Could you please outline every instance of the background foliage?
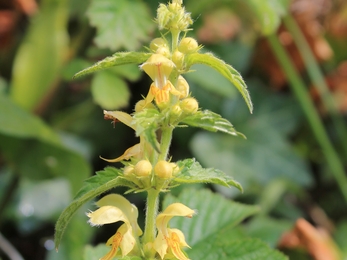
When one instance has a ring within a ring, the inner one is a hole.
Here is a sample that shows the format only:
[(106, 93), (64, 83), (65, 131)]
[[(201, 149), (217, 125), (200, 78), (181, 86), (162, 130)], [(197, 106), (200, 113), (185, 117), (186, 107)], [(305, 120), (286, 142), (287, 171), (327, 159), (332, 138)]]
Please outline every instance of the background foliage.
[[(264, 243), (280, 249), (292, 259), (316, 259), (317, 248), (325, 248), (328, 256), (338, 254), (337, 259), (347, 259), (346, 183), (347, 137), (346, 133), (347, 39), (347, 5), (341, 0), (250, 1), (232, 0), (202, 1), (185, 0), (184, 4), (195, 20), (194, 30), (188, 33), (211, 51), (236, 68), (243, 76), (249, 88), (254, 105), (254, 114), (250, 115), (239, 93), (219, 74), (202, 64), (192, 67), (198, 71), (186, 74), (192, 93), (200, 101), (200, 107), (213, 110), (229, 120), (248, 140), (185, 127), (176, 131), (171, 153), (175, 161), (195, 156), (203, 166), (221, 169), (243, 185), (244, 194), (236, 189), (205, 185), (209, 189), (225, 198), (209, 205), (210, 211), (201, 206), (200, 212), (210, 224), (192, 222), (186, 239), (193, 248), (190, 253), (192, 260), (206, 254), (193, 237), (208, 228), (230, 230), (219, 219), (222, 215), (230, 220), (236, 218), (228, 208), (237, 201), (261, 207), (259, 213), (230, 232), (218, 233), (220, 237), (214, 238), (199, 236), (200, 240), (210, 239), (224, 250), (237, 250), (238, 246), (231, 243), (235, 237), (241, 238), (255, 237), (259, 239), (259, 247)], [(149, 81), (135, 65), (116, 67), (73, 81), (72, 74), (117, 51), (141, 51), (157, 33), (153, 19), (158, 1), (94, 0), (90, 1), (72, 0), (13, 0), (0, 2), (0, 233), (0, 258), (9, 259), (3, 245), (7, 242), (26, 259), (95, 259), (90, 256), (102, 254), (104, 245), (93, 248), (113, 233), (104, 229), (95, 234), (87, 224), (85, 213), (90, 206), (83, 207), (69, 225), (58, 255), (53, 248), (54, 224), (58, 216), (80, 188), (84, 179), (108, 165), (98, 157), (114, 158), (136, 142), (133, 133), (120, 124), (114, 126), (103, 119), (102, 109), (120, 109), (130, 112), (135, 102), (148, 91)], [(165, 199), (166, 205), (179, 197), (181, 202), (198, 206), (199, 202), (191, 202), (198, 191), (184, 190), (184, 185)], [(254, 214), (259, 208), (250, 205), (243, 213), (245, 217)], [(145, 201), (128, 196), (131, 201), (141, 207)], [(322, 240), (318, 229), (324, 229), (329, 237)], [(289, 238), (302, 237), (296, 244), (289, 243)], [(300, 218), (306, 219), (313, 226), (301, 225)], [(182, 227), (183, 223), (176, 222), (176, 227)], [(217, 244), (227, 240), (230, 244)]]

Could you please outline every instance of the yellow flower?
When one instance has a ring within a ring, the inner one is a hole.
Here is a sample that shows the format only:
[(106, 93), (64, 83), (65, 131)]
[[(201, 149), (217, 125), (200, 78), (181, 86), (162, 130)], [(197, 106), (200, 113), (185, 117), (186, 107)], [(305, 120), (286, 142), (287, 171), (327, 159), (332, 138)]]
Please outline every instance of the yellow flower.
[(146, 98), (146, 103), (150, 103), (154, 98), (157, 104), (169, 102), (170, 94), (171, 93), (175, 95), (180, 95), (180, 92), (177, 91), (169, 80), (169, 77), (172, 71), (175, 67), (175, 64), (170, 60), (164, 56), (160, 54), (153, 54), (146, 62), (141, 65), (141, 69), (143, 69), (150, 77), (153, 81), (150, 87), (150, 90)]
[(185, 240), (184, 235), (180, 230), (176, 229), (172, 229), (168, 228), (168, 224), (172, 217), (177, 216), (181, 216), (191, 218), (195, 213), (195, 211), (180, 203), (173, 203), (167, 207), (164, 211), (157, 216), (156, 221), (156, 225), (158, 230), (158, 234), (154, 242), (153, 247), (159, 254), (162, 260), (167, 256), (173, 256), (177, 259), (182, 260), (189, 260), (183, 252), (181, 248), (184, 247), (189, 247)]
[[(132, 157), (141, 157), (141, 155), (143, 151), (143, 142), (141, 142), (142, 138), (140, 136), (140, 143), (133, 146), (127, 149), (124, 153), (124, 154), (114, 159), (106, 159), (102, 157), (101, 158), (106, 161), (109, 162), (118, 162), (124, 160), (128, 160)], [(133, 120), (132, 116), (124, 112), (120, 111), (108, 111), (104, 110), (104, 114), (105, 118), (116, 120), (118, 120), (136, 131), (135, 127), (132, 124)]]
[(120, 221), (124, 222), (113, 236), (107, 241), (106, 245), (111, 246), (111, 251), (99, 260), (111, 260), (117, 254), (118, 248), (120, 248), (122, 256), (128, 255), (135, 247), (138, 240), (138, 236), (142, 235), (142, 231), (137, 223), (138, 213), (137, 208), (121, 195), (111, 194), (106, 196), (99, 200), (96, 204), (99, 208), (96, 211), (87, 213), (89, 220), (88, 222), (93, 226), (99, 226), (104, 224), (108, 224)]

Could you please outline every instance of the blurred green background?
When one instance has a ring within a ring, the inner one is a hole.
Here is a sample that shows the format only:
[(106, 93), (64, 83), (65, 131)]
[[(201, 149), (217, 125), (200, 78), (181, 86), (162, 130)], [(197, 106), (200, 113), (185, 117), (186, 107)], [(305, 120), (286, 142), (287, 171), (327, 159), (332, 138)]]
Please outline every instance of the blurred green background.
[[(254, 103), (254, 113), (250, 115), (240, 94), (218, 73), (206, 66), (196, 66), (192, 72), (185, 75), (191, 87), (192, 96), (197, 98), (201, 107), (221, 114), (231, 122), (237, 130), (247, 136), (247, 140), (190, 128), (182, 128), (175, 131), (171, 152), (174, 161), (194, 156), (203, 166), (219, 168), (243, 184), (244, 193), (211, 185), (207, 187), (228, 198), (250, 204), (259, 204), (262, 208), (261, 214), (245, 223), (242, 228), (249, 236), (258, 237), (273, 247), (278, 247), (293, 259), (317, 259), (307, 245), (316, 241), (309, 238), (294, 245), (284, 239), (299, 218), (304, 218), (312, 224), (313, 236), (319, 238), (318, 227), (325, 230), (331, 240), (323, 244), (329, 248), (339, 248), (343, 260), (347, 257), (347, 186), (346, 175), (347, 153), (347, 2), (342, 0), (246, 0), (230, 0), (202, 1), (186, 0), (184, 4), (195, 22), (188, 35), (197, 38), (206, 51), (211, 51), (237, 69), (244, 77)], [(62, 210), (69, 204), (85, 179), (109, 164), (98, 157), (115, 158), (137, 142), (133, 132), (117, 122), (114, 126), (103, 118), (103, 109), (112, 110), (120, 109), (131, 113), (136, 101), (146, 94), (151, 80), (134, 65), (111, 68), (80, 79), (72, 80), (72, 75), (117, 51), (145, 50), (151, 39), (160, 35), (154, 21), (158, 0), (122, 0), (0, 0), (0, 259), (48, 259), (89, 259), (87, 244), (95, 245), (106, 240), (113, 230), (91, 228), (84, 213), (91, 207), (87, 204), (75, 217), (68, 227), (58, 254), (53, 249), (54, 224)], [(131, 201), (140, 207), (144, 205), (144, 197), (129, 195)], [(298, 232), (304, 237), (308, 236), (305, 230)], [(184, 186), (173, 192), (178, 193)]]

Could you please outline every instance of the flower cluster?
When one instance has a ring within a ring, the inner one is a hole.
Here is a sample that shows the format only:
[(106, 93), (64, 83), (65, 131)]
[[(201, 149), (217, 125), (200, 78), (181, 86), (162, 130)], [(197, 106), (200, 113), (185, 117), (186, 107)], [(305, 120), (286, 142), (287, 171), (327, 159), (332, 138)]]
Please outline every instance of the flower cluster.
[[(189, 247), (182, 231), (169, 227), (169, 222), (172, 217), (178, 216), (191, 218), (195, 211), (180, 203), (175, 203), (168, 206), (164, 211), (157, 215), (159, 193), (168, 190), (171, 182), (181, 170), (177, 165), (168, 158), (168, 149), (171, 142), (172, 130), (184, 118), (197, 112), (199, 107), (197, 100), (190, 96), (188, 83), (181, 74), (185, 71), (184, 59), (186, 54), (197, 52), (200, 48), (193, 38), (185, 37), (179, 39), (179, 31), (185, 31), (192, 22), (190, 14), (185, 12), (182, 1), (174, 0), (166, 6), (161, 4), (158, 9), (157, 21), (160, 29), (166, 29), (172, 32), (171, 46), (166, 38), (156, 38), (150, 44), (151, 55), (140, 67), (152, 80), (147, 96), (136, 104), (133, 115), (120, 111), (104, 111), (104, 118), (119, 121), (133, 129), (140, 140), (139, 143), (129, 148), (120, 156), (114, 159), (103, 159), (109, 162), (120, 162), (124, 164), (122, 178), (133, 183), (136, 187), (133, 191), (147, 191), (148, 195), (145, 230), (144, 234), (137, 223), (138, 209), (121, 195), (112, 194), (105, 196), (96, 203), (99, 208), (93, 212), (87, 213), (91, 226), (97, 226), (117, 222), (124, 222), (106, 244), (112, 248), (101, 260), (110, 260), (119, 255), (123, 256), (134, 255), (150, 258), (189, 260), (182, 248)], [(159, 133), (162, 138), (156, 138)], [(156, 137), (151, 139), (148, 135)]]
[[(89, 219), (89, 223), (93, 226), (98, 226), (121, 221), (124, 222), (118, 229), (114, 235), (105, 243), (112, 248), (101, 260), (110, 260), (117, 255), (125, 256), (128, 255), (140, 255), (142, 250), (139, 238), (143, 233), (137, 222), (138, 214), (137, 208), (122, 196), (117, 194), (111, 194), (104, 197), (95, 204), (100, 208), (95, 211), (87, 213)], [(191, 218), (195, 212), (191, 209), (180, 203), (175, 203), (170, 205), (161, 213), (156, 218), (157, 235), (153, 242), (146, 243), (144, 254), (149, 255), (154, 253), (158, 253), (162, 259), (172, 259), (189, 260), (181, 248), (189, 247), (185, 240), (184, 235), (181, 230), (168, 228), (169, 221), (172, 217), (179, 216)]]

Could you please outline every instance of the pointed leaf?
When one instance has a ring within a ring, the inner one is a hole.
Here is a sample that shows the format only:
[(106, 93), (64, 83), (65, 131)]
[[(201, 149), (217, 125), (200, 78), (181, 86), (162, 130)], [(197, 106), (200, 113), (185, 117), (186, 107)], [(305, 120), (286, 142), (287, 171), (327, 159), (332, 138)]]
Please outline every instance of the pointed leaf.
[(134, 0), (130, 1), (126, 0), (92, 0), (87, 12), (87, 15), (91, 24), (96, 27), (97, 31), (95, 41), (99, 48), (109, 48), (112, 50), (123, 48), (127, 50), (133, 50), (137, 49), (141, 46), (141, 42), (148, 41), (155, 26), (155, 24), (152, 19), (147, 5), (141, 0)]
[[(201, 190), (189, 189), (185, 189), (177, 198), (170, 195), (166, 196), (163, 203), (163, 208), (166, 208), (170, 204), (177, 202), (182, 203), (192, 209), (197, 210), (198, 214), (191, 219), (181, 218), (173, 218), (170, 222), (170, 227), (180, 229), (185, 235), (187, 243), (193, 248), (199, 244), (209, 240), (210, 237), (226, 228), (233, 228), (246, 218), (259, 212), (259, 207), (239, 203), (228, 200), (217, 194), (215, 194), (206, 189)], [(191, 258), (194, 259), (202, 259), (200, 258)], [(205, 246), (209, 247), (206, 243)]]
[(186, 65), (188, 70), (192, 65), (197, 64), (203, 64), (208, 66), (216, 70), (225, 77), (236, 87), (243, 97), (251, 113), (252, 113), (253, 107), (250, 96), (245, 83), (241, 76), (233, 67), (221, 60), (217, 58), (210, 53), (195, 53), (188, 55), (186, 59)]
[(218, 114), (208, 110), (203, 110), (205, 111), (198, 111), (198, 112), (194, 114), (184, 118), (181, 122), (185, 124), (187, 124), (194, 127), (199, 127), (209, 131), (214, 132), (220, 131), (234, 136), (239, 135), (245, 137), (244, 135), (236, 131), (233, 126), (228, 120), (223, 118)]
[(120, 171), (113, 167), (108, 167), (101, 171), (97, 172), (97, 175), (87, 179), (85, 184), (75, 197), (74, 201), (63, 211), (58, 220), (56, 224), (55, 231), (55, 247), (58, 248), (63, 235), (65, 229), (74, 214), (83, 204), (106, 191), (119, 186), (125, 186), (130, 188), (134, 188), (132, 183), (124, 179), (120, 175)]
[(242, 192), (243, 190), (241, 185), (232, 178), (221, 171), (216, 169), (210, 168), (204, 168), (194, 159), (184, 159), (186, 160), (176, 162), (181, 170), (174, 180), (177, 183), (211, 183), (218, 184), (224, 186), (229, 187), (230, 185), (235, 187)]
[(135, 52), (118, 52), (111, 56), (106, 58), (83, 70), (75, 74), (73, 78), (77, 78), (98, 71), (115, 66), (129, 64), (139, 64), (144, 62), (152, 55), (151, 53)]

